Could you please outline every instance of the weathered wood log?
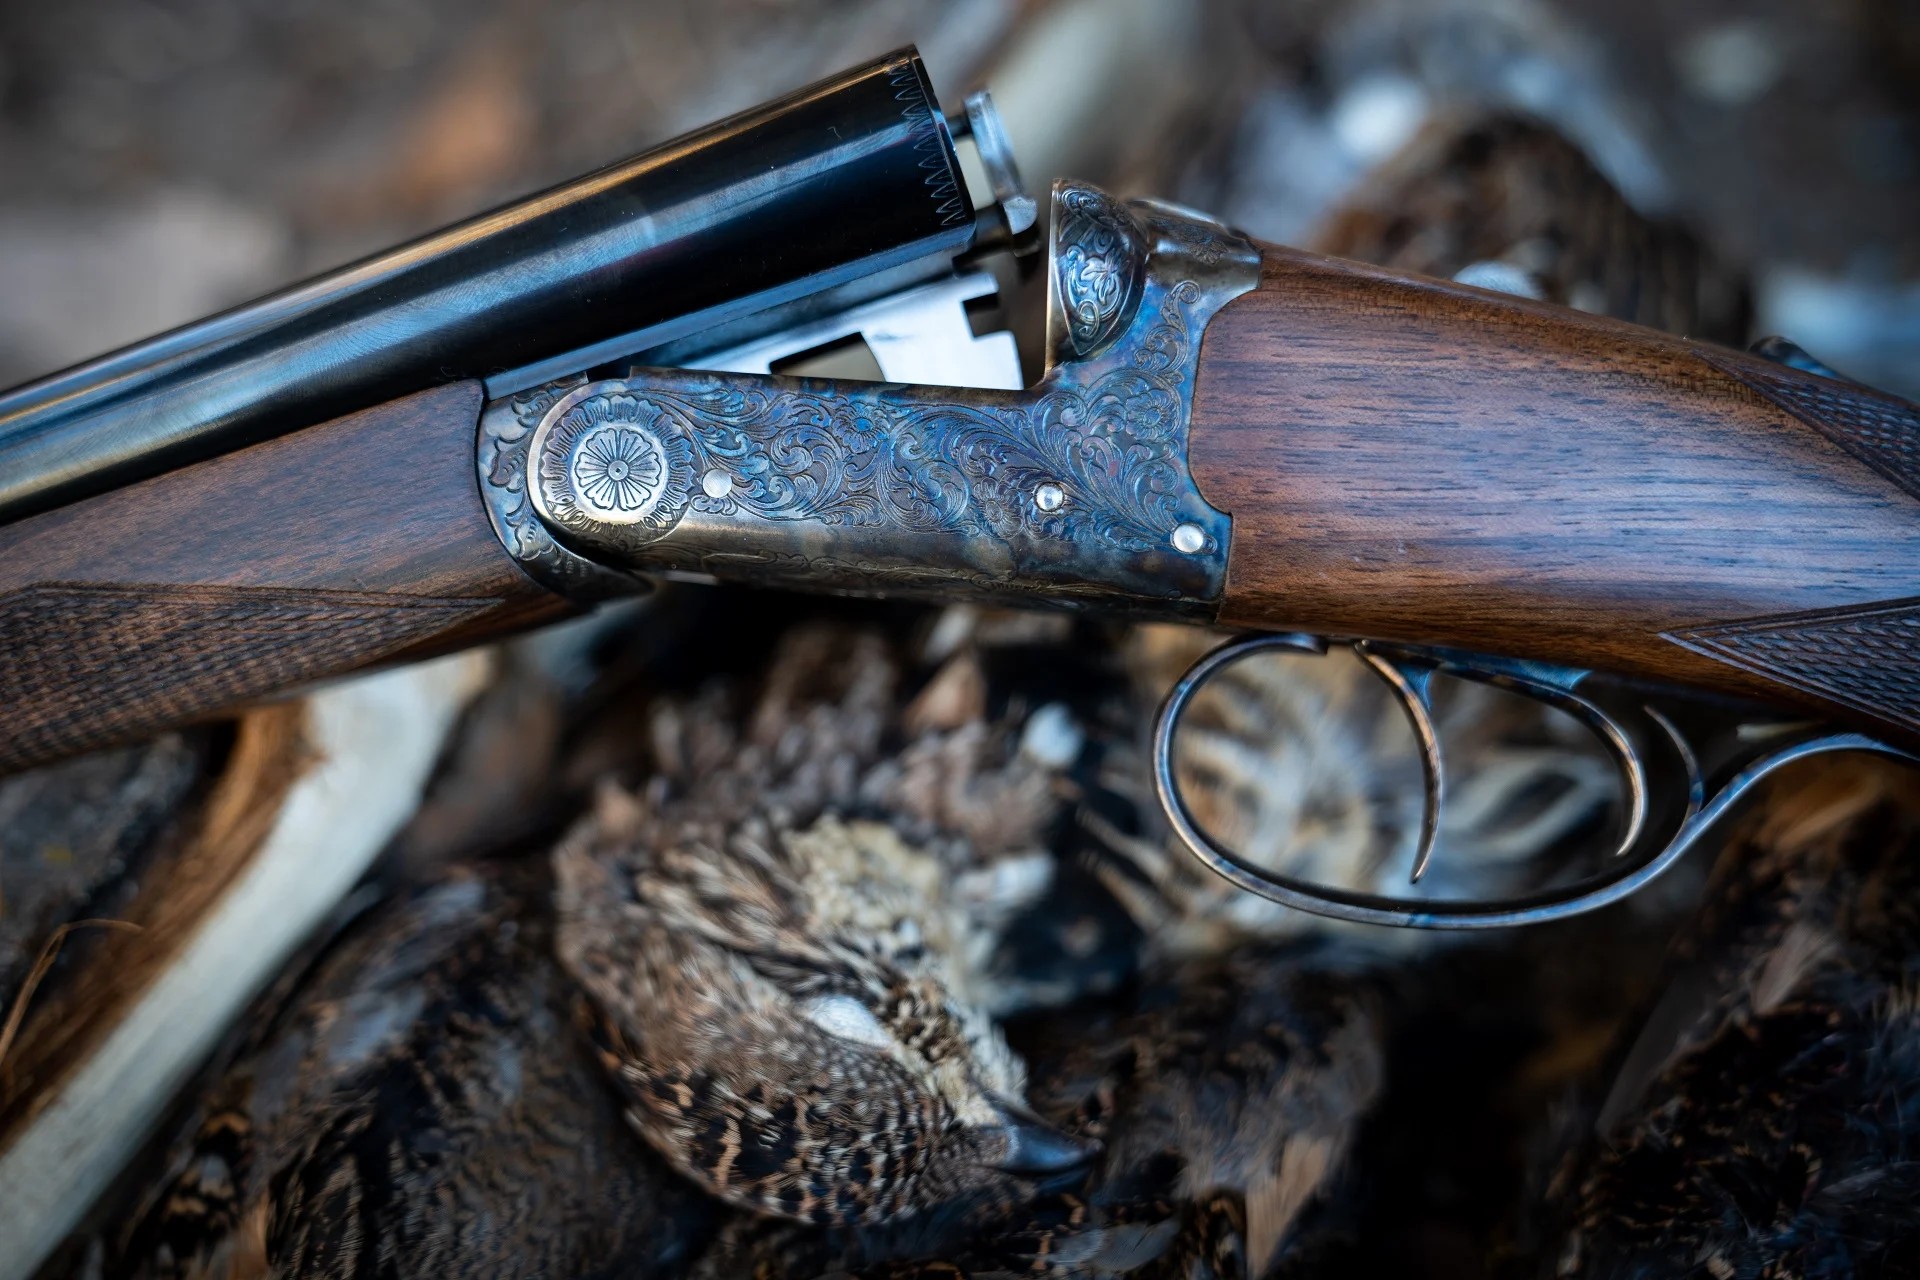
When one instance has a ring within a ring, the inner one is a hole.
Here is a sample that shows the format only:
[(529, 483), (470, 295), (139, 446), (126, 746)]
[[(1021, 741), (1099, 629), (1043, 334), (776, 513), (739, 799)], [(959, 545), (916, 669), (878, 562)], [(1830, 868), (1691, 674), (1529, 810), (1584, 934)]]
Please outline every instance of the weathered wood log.
[(139, 891), (114, 917), (132, 927), (99, 937), (86, 962), (30, 1004), (0, 1074), (0, 1240), (0, 1278), (27, 1277), (81, 1218), (134, 1154), (234, 1018), (327, 916), (414, 810), (452, 720), (488, 670), (484, 655), (466, 655), (346, 682), (299, 702), (267, 706), (242, 717), (228, 759), (202, 801), (176, 823), (178, 841), (150, 862)]

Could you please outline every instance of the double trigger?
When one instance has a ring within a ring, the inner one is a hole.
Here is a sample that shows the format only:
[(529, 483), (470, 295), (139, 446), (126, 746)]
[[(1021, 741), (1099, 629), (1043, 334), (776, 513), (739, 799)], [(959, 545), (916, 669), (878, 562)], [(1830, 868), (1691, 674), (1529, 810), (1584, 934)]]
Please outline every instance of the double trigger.
[(1176, 837), (1207, 868), (1247, 892), (1315, 914), (1360, 923), (1429, 928), (1487, 928), (1546, 922), (1590, 911), (1625, 898), (1675, 864), (1764, 777), (1792, 761), (1834, 752), (1862, 751), (1914, 762), (1913, 755), (1867, 736), (1746, 707), (1730, 712), (1725, 704), (1571, 667), (1364, 640), (1346, 642), (1361, 661), (1391, 689), (1412, 728), (1424, 777), (1425, 806), (1407, 883), (1417, 888), (1433, 864), (1447, 795), (1447, 773), (1433, 705), (1434, 676), (1443, 674), (1502, 688), (1566, 712), (1587, 729), (1605, 749), (1620, 779), (1623, 810), (1617, 843), (1593, 874), (1522, 896), (1489, 900), (1367, 893), (1298, 879), (1253, 863), (1220, 846), (1200, 825), (1180, 793), (1173, 747), (1183, 717), (1198, 692), (1227, 667), (1263, 652), (1327, 655), (1330, 641), (1302, 633), (1274, 633), (1236, 638), (1204, 655), (1167, 694), (1155, 728), (1152, 759), (1156, 793)]

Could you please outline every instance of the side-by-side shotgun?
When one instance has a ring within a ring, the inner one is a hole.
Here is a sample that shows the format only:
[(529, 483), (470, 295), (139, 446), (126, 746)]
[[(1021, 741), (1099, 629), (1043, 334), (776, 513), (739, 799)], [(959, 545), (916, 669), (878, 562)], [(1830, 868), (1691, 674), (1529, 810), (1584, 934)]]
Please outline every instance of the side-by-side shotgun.
[[(322, 678), (500, 637), (671, 575), (833, 592), (1124, 611), (1248, 630), (1175, 687), (1156, 736), (1158, 780), (1173, 829), (1216, 871), (1267, 897), (1355, 920), (1471, 927), (1542, 919), (1616, 900), (1668, 866), (1764, 772), (1807, 753), (1920, 748), (1920, 408), (1820, 371), (1519, 298), (1259, 243), (1194, 210), (1060, 181), (1044, 211), (1025, 195), (988, 99), (945, 117), (909, 49), (451, 230), (0, 396), (0, 767), (16, 769), (132, 738)], [(1626, 781), (1618, 853), (1585, 878), (1493, 904), (1305, 886), (1216, 847), (1180, 801), (1171, 758), (1178, 717), (1207, 676), (1248, 652), (1351, 644), (1401, 698), (1426, 760), (1429, 814), (1410, 880), (1429, 859), (1446, 784), (1428, 691), (1438, 671), (1509, 687), (1570, 711), (1613, 751)], [(1007, 333), (976, 335), (966, 305), (995, 288), (980, 264), (997, 252), (1036, 258), (1047, 284), (1047, 369), (1026, 386)], [(775, 376), (783, 357), (861, 333), (887, 381)], [(975, 207), (954, 140), (972, 138), (994, 200)]]

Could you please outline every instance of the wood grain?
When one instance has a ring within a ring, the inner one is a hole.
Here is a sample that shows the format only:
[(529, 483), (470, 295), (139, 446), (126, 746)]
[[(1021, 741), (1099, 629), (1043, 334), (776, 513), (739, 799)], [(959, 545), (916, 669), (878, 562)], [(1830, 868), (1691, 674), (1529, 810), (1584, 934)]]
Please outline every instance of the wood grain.
[(527, 579), (501, 547), (480, 503), (472, 460), (480, 397), (478, 383), (466, 382), (431, 390), (0, 528), (0, 686), (0, 769), (12, 769), (126, 740), (305, 683), (395, 658), (451, 649), (566, 612), (565, 602)]
[(1203, 340), (1191, 439), (1191, 466), (1203, 495), (1234, 518), (1223, 623), (1445, 645), (1600, 668), (1816, 707), (1913, 742), (1920, 728), (1920, 413), (1903, 401), (1729, 351), (1553, 306), (1289, 250), (1268, 247), (1260, 289), (1238, 298), (1210, 323)]

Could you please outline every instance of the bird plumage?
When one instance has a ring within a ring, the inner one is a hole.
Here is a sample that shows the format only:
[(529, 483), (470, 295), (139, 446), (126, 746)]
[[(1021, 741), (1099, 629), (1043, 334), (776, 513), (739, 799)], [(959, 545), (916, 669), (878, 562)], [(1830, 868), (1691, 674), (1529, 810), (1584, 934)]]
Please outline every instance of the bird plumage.
[(1019, 1201), (986, 1206), (947, 1239), (890, 1258), (848, 1253), (834, 1241), (778, 1221), (741, 1219), (730, 1224), (700, 1266), (700, 1278), (750, 1274), (764, 1280), (802, 1280), (849, 1273), (863, 1280), (925, 1280), (1026, 1274), (1068, 1280), (1242, 1280), (1248, 1276), (1307, 1273), (1349, 1227), (1338, 1202), (1358, 1128), (1383, 1086), (1384, 1011), (1378, 979), (1350, 948), (1339, 944), (1244, 950), (1160, 971), (1122, 1002), (1038, 1015), (1016, 1024), (1013, 1032), (1032, 1059), (1030, 1097), (1037, 1112), (1069, 1133), (1104, 1145), (1078, 1180)]
[(1359, 1125), (1372, 1110), (1384, 1083), (1388, 1010), (1370, 956), (1338, 940), (1286, 947), (1246, 946), (1220, 956), (1180, 961), (1151, 972), (1125, 1014), (1058, 1021), (1043, 1032), (1033, 1051), (1035, 1107), (1106, 1144), (1088, 1199), (1108, 1208), (1159, 1200), (1178, 1206), (1200, 1206), (1224, 1195), (1236, 1205), (1247, 1275), (1264, 1276), (1289, 1250), (1303, 1245), (1302, 1226), (1344, 1177)]
[[(1052, 805), (1013, 745), (971, 717), (951, 728), (932, 726), (883, 765), (881, 742), (897, 726), (897, 664), (879, 634), (826, 625), (795, 630), (782, 643), (752, 707), (733, 715), (721, 691), (655, 709), (650, 726), (658, 768), (638, 795), (606, 785), (593, 814), (555, 850), (560, 959), (600, 1011), (600, 1045), (636, 1128), (677, 1168), (729, 1203), (814, 1224), (871, 1226), (972, 1198), (1016, 1194), (1021, 1167), (1049, 1162), (1041, 1129), (1019, 1118), (1024, 1072), (985, 1010), (970, 937), (1007, 905), (972, 903), (955, 887), (961, 857), (1031, 853)], [(948, 800), (978, 788), (1017, 799), (976, 813), (971, 829), (994, 832), (976, 843)], [(948, 856), (908, 843), (888, 818), (932, 838)], [(1001, 738), (999, 759), (987, 763), (983, 742)]]
[(626, 1133), (575, 1028), (575, 998), (550, 956), (551, 930), (542, 910), (544, 878), (462, 869), (369, 911), (335, 940), (285, 1006), (253, 1026), (251, 1040), (209, 1085), (136, 1210), (109, 1231), (106, 1274), (157, 1278), (484, 1276), (506, 1273), (581, 1276), (669, 1272), (705, 1241), (716, 1216), (712, 1206)]
[[(1204, 831), (1250, 864), (1329, 887), (1416, 898), (1516, 896), (1566, 866), (1556, 859), (1595, 841), (1619, 797), (1615, 769), (1590, 733), (1564, 713), (1505, 691), (1441, 675), (1434, 679), (1434, 720), (1446, 753), (1447, 791), (1432, 866), (1417, 886), (1408, 882), (1424, 808), (1423, 775), (1404, 711), (1381, 679), (1350, 652), (1336, 649), (1324, 655), (1263, 653), (1223, 668), (1194, 698), (1175, 738), (1175, 776), (1188, 807)], [(1108, 845), (1135, 876), (1108, 875), (1108, 882), (1153, 937), (1155, 948), (1173, 954), (1214, 954), (1246, 941), (1324, 935), (1329, 922), (1247, 893), (1201, 867), (1170, 834), (1149, 801), (1141, 834), (1131, 839), (1094, 821)], [(1215, 634), (1165, 624), (1136, 627), (1125, 643), (1142, 722), (1185, 668), (1221, 639)], [(1443, 940), (1430, 932), (1341, 930), (1379, 950), (1429, 951)], [(1144, 783), (1147, 763), (1137, 754), (1124, 765)]]
[(1569, 1226), (1543, 1259), (1543, 1270), (1569, 1278), (1908, 1276), (1920, 1268), (1920, 1050), (1920, 813), (1911, 802), (1911, 774), (1846, 760), (1791, 780), (1768, 807), (1759, 829), (1723, 852), (1700, 916), (1680, 942), (1665, 994), (1649, 1013), (1595, 1122), (1595, 1137), (1563, 1168), (1558, 1191)]

